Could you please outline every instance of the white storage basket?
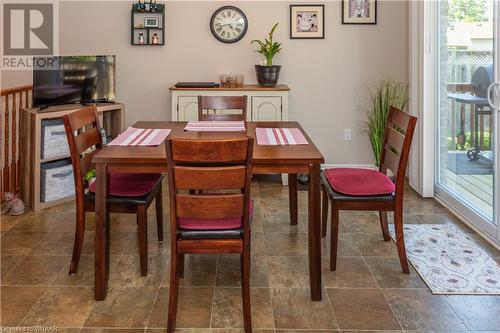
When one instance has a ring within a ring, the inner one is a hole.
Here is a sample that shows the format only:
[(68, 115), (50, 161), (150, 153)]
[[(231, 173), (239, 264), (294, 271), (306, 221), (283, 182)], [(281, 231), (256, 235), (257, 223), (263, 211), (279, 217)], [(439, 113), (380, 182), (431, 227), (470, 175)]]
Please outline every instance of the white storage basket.
[(75, 194), (74, 179), (72, 165), (70, 159), (65, 159), (65, 160), (43, 163), (41, 167), (41, 187), (40, 198), (42, 202), (48, 202), (53, 201), (70, 196)]
[(46, 120), (42, 121), (41, 128), (42, 145), (41, 146), (41, 159), (47, 159), (70, 156), (69, 147), (65, 133), (64, 124), (62, 119), (53, 119), (51, 120)]

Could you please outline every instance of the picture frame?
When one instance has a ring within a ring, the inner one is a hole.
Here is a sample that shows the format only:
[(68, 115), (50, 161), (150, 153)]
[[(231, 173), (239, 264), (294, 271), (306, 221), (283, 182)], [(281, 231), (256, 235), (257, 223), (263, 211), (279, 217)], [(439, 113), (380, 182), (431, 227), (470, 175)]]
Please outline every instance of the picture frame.
[(290, 6), (290, 39), (325, 39), (325, 12), (323, 4), (294, 4)]
[(377, 25), (377, 0), (342, 0), (342, 24), (367, 25)]
[(144, 27), (149, 28), (158, 28), (159, 26), (159, 17), (145, 17), (144, 20)]

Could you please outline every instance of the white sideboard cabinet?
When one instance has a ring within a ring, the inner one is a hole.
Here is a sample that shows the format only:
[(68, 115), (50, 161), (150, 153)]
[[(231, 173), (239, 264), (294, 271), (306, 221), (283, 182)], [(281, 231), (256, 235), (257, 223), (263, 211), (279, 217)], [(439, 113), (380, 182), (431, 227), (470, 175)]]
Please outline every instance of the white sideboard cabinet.
[(208, 96), (240, 96), (244, 95), (248, 96), (247, 101), (247, 121), (283, 121), (288, 120), (288, 100), (290, 88), (286, 85), (278, 85), (272, 88), (264, 88), (257, 85), (245, 85), (240, 88), (177, 88), (174, 86), (170, 88), (171, 94), (171, 113), (173, 121), (184, 121), (197, 120), (198, 116), (198, 107), (197, 103), (199, 95)]

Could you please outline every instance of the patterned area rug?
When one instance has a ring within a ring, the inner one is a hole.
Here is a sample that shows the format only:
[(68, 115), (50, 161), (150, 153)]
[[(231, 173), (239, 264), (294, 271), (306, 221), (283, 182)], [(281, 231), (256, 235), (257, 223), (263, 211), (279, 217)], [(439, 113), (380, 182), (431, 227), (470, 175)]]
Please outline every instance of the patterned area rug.
[[(434, 294), (475, 294), (500, 295), (500, 265), (486, 253), (468, 236), (456, 227), (447, 225), (413, 224), (404, 225), (404, 231), (407, 254), (410, 261)], [(390, 232), (394, 239), (394, 226), (390, 224)]]

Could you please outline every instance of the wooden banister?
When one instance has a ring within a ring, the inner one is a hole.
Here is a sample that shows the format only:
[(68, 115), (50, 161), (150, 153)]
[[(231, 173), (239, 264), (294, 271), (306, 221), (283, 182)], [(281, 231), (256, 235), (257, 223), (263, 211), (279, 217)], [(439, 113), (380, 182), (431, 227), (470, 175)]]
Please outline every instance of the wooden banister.
[(11, 88), (2, 89), (0, 93), (1, 96), (11, 95), (19, 92), (32, 91), (32, 85), (22, 85), (24, 86), (20, 86)]
[(17, 87), (0, 90), (2, 110), (0, 116), (1, 123), (0, 130), (1, 149), (0, 156), (0, 197), (3, 202), (3, 192), (10, 192), (19, 193), (21, 188), (20, 183), (20, 176), (21, 172), (20, 157), (21, 152), (19, 148), (20, 142), (20, 123), (21, 109), (32, 107), (32, 85), (25, 85)]

